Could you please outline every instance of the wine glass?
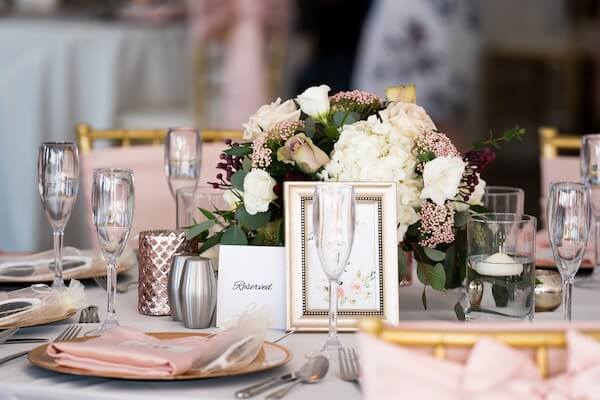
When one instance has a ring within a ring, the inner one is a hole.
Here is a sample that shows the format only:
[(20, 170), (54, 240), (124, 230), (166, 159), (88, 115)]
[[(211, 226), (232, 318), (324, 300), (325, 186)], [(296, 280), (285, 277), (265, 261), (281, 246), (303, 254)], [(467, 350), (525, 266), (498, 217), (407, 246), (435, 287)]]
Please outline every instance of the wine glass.
[(191, 128), (187, 128), (177, 127), (168, 129), (165, 146), (165, 172), (170, 190), (173, 197), (175, 198), (177, 189), (188, 186), (196, 187), (200, 174), (201, 152), (201, 139), (198, 130)]
[(79, 174), (79, 160), (77, 146), (71, 142), (47, 142), (41, 144), (38, 153), (38, 187), (42, 204), (53, 231), (53, 245), (55, 258), (54, 265), (54, 278), (52, 287), (60, 290), (65, 288), (63, 279), (62, 256), (64, 229), (69, 219), (78, 194)]
[(97, 333), (103, 332), (119, 325), (115, 308), (117, 269), (117, 260), (124, 250), (132, 225), (134, 210), (134, 191), (133, 172), (128, 169), (117, 169), (108, 168), (94, 170), (94, 175), (92, 191), (92, 205), (93, 219), (103, 257), (107, 263), (107, 314), (105, 319)]
[(584, 184), (562, 182), (551, 185), (547, 209), (550, 244), (560, 273), (563, 281), (564, 307), (564, 320), (571, 321), (571, 302), (572, 286), (575, 275), (580, 266), (588, 242), (591, 219), (590, 191)]
[(314, 194), (313, 221), (314, 237), (318, 256), (324, 272), (329, 280), (329, 334), (322, 351), (336, 352), (341, 346), (337, 333), (337, 297), (338, 281), (346, 266), (353, 245), (355, 224), (355, 197), (352, 186), (334, 184), (323, 184), (316, 187)]
[(600, 277), (597, 270), (600, 265), (600, 134), (583, 135), (582, 142), (582, 147), (580, 160), (581, 164), (581, 175), (583, 183), (590, 188), (590, 193), (594, 239), (594, 267), (592, 275), (586, 279), (577, 283), (577, 285), (597, 287), (600, 286)]

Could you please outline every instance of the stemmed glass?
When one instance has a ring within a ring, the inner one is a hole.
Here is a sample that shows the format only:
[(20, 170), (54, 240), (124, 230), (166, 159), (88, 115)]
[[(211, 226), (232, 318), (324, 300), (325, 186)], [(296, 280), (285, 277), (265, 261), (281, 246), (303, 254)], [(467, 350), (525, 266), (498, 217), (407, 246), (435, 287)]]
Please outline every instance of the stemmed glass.
[(177, 189), (188, 186), (196, 187), (200, 175), (201, 155), (201, 139), (198, 130), (191, 128), (179, 128), (169, 128), (166, 139), (165, 148), (165, 172), (172, 196), (175, 198)]
[(329, 334), (322, 351), (335, 351), (341, 347), (337, 332), (337, 297), (338, 281), (346, 266), (353, 245), (355, 224), (355, 197), (353, 188), (346, 185), (324, 184), (316, 187), (314, 194), (313, 223), (314, 235), (317, 252), (323, 269), (329, 280)]
[(95, 169), (92, 190), (92, 209), (94, 222), (103, 257), (107, 263), (107, 313), (106, 317), (97, 333), (101, 333), (119, 325), (115, 308), (116, 285), (117, 275), (117, 260), (124, 250), (132, 226), (134, 210), (134, 191), (133, 172), (128, 169), (107, 169)]
[(596, 272), (600, 264), (600, 134), (583, 135), (582, 142), (582, 147), (580, 160), (581, 164), (581, 175), (583, 183), (590, 188), (592, 217), (594, 237), (594, 270), (593, 274), (583, 281), (578, 281), (577, 285), (587, 286), (588, 285), (596, 287), (600, 286), (600, 275)]
[(55, 259), (54, 264), (54, 278), (52, 287), (56, 289), (64, 289), (62, 257), (64, 229), (69, 219), (78, 194), (79, 172), (79, 160), (77, 146), (71, 142), (47, 142), (40, 145), (38, 156), (38, 187), (42, 204), (53, 231), (53, 239)]
[(550, 244), (560, 273), (563, 281), (564, 307), (564, 320), (571, 321), (571, 298), (574, 276), (579, 268), (588, 242), (591, 219), (590, 190), (582, 184), (561, 182), (551, 185), (547, 209)]

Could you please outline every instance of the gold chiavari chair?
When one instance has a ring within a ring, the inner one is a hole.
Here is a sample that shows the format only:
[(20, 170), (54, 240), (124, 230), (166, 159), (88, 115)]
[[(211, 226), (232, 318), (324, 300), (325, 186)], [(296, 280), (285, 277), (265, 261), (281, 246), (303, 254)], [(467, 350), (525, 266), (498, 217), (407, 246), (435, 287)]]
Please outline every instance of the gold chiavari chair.
[(556, 128), (550, 127), (540, 127), (538, 131), (541, 153), (542, 158), (552, 159), (558, 157), (561, 151), (579, 151), (581, 147), (581, 136), (577, 135), (568, 135), (560, 134)]
[(554, 182), (563, 181), (579, 182), (581, 180), (580, 173), (580, 163), (578, 155), (581, 145), (581, 135), (568, 134), (560, 134), (556, 128), (550, 127), (539, 127), (538, 132), (540, 151), (540, 174), (541, 188), (540, 195), (541, 225), (545, 228), (546, 202), (550, 184)]
[[(433, 356), (438, 359), (446, 359), (449, 351), (453, 348), (459, 349), (472, 348), (482, 336), (492, 338), (514, 348), (530, 350), (533, 352), (536, 365), (542, 377), (548, 377), (551, 370), (550, 362), (551, 358), (549, 352), (566, 348), (566, 330), (521, 330), (515, 329), (499, 330), (485, 329), (466, 324), (464, 329), (456, 329), (449, 331), (442, 331), (412, 328), (391, 327), (386, 325), (379, 319), (364, 319), (359, 323), (361, 332), (374, 336), (383, 341), (399, 346), (426, 349), (431, 347)], [(582, 333), (596, 340), (600, 340), (600, 330), (587, 330)]]
[[(95, 142), (100, 141), (115, 143), (120, 146), (127, 147), (133, 144), (163, 144), (167, 133), (165, 129), (120, 129), (98, 130), (93, 128), (88, 124), (82, 123), (77, 125), (75, 129), (80, 152), (85, 153), (91, 151), (94, 147)], [(212, 143), (225, 141), (227, 139), (239, 141), (244, 139), (241, 131), (233, 130), (203, 130), (201, 134), (203, 142)]]

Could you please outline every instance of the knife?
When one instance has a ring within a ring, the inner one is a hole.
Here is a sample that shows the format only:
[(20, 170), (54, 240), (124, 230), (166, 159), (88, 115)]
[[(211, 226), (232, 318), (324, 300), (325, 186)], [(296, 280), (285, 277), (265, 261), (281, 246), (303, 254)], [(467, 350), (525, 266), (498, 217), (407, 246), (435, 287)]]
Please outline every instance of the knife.
[(48, 342), (48, 339), (36, 338), (11, 338), (2, 343), (3, 344), (24, 344), (43, 343)]
[(236, 398), (241, 399), (247, 399), (283, 384), (295, 381), (297, 379), (294, 373), (290, 373), (277, 377), (272, 378), (263, 382), (250, 386), (239, 391), (235, 393)]

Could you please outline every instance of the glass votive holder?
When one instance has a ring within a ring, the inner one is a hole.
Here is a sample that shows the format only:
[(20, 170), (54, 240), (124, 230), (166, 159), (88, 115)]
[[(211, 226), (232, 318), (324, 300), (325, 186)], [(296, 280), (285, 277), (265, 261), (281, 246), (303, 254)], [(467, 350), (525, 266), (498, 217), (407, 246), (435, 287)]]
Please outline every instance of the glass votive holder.
[(466, 320), (514, 320), (533, 319), (535, 302), (535, 237), (537, 225), (536, 218), (528, 215), (505, 213), (487, 213), (471, 215), (467, 223), (468, 253), (466, 276), (467, 304), (465, 315)]
[(498, 213), (505, 213), (524, 214), (524, 200), (525, 194), (523, 189), (505, 186), (486, 186), (483, 198), (483, 205), (489, 212)]

